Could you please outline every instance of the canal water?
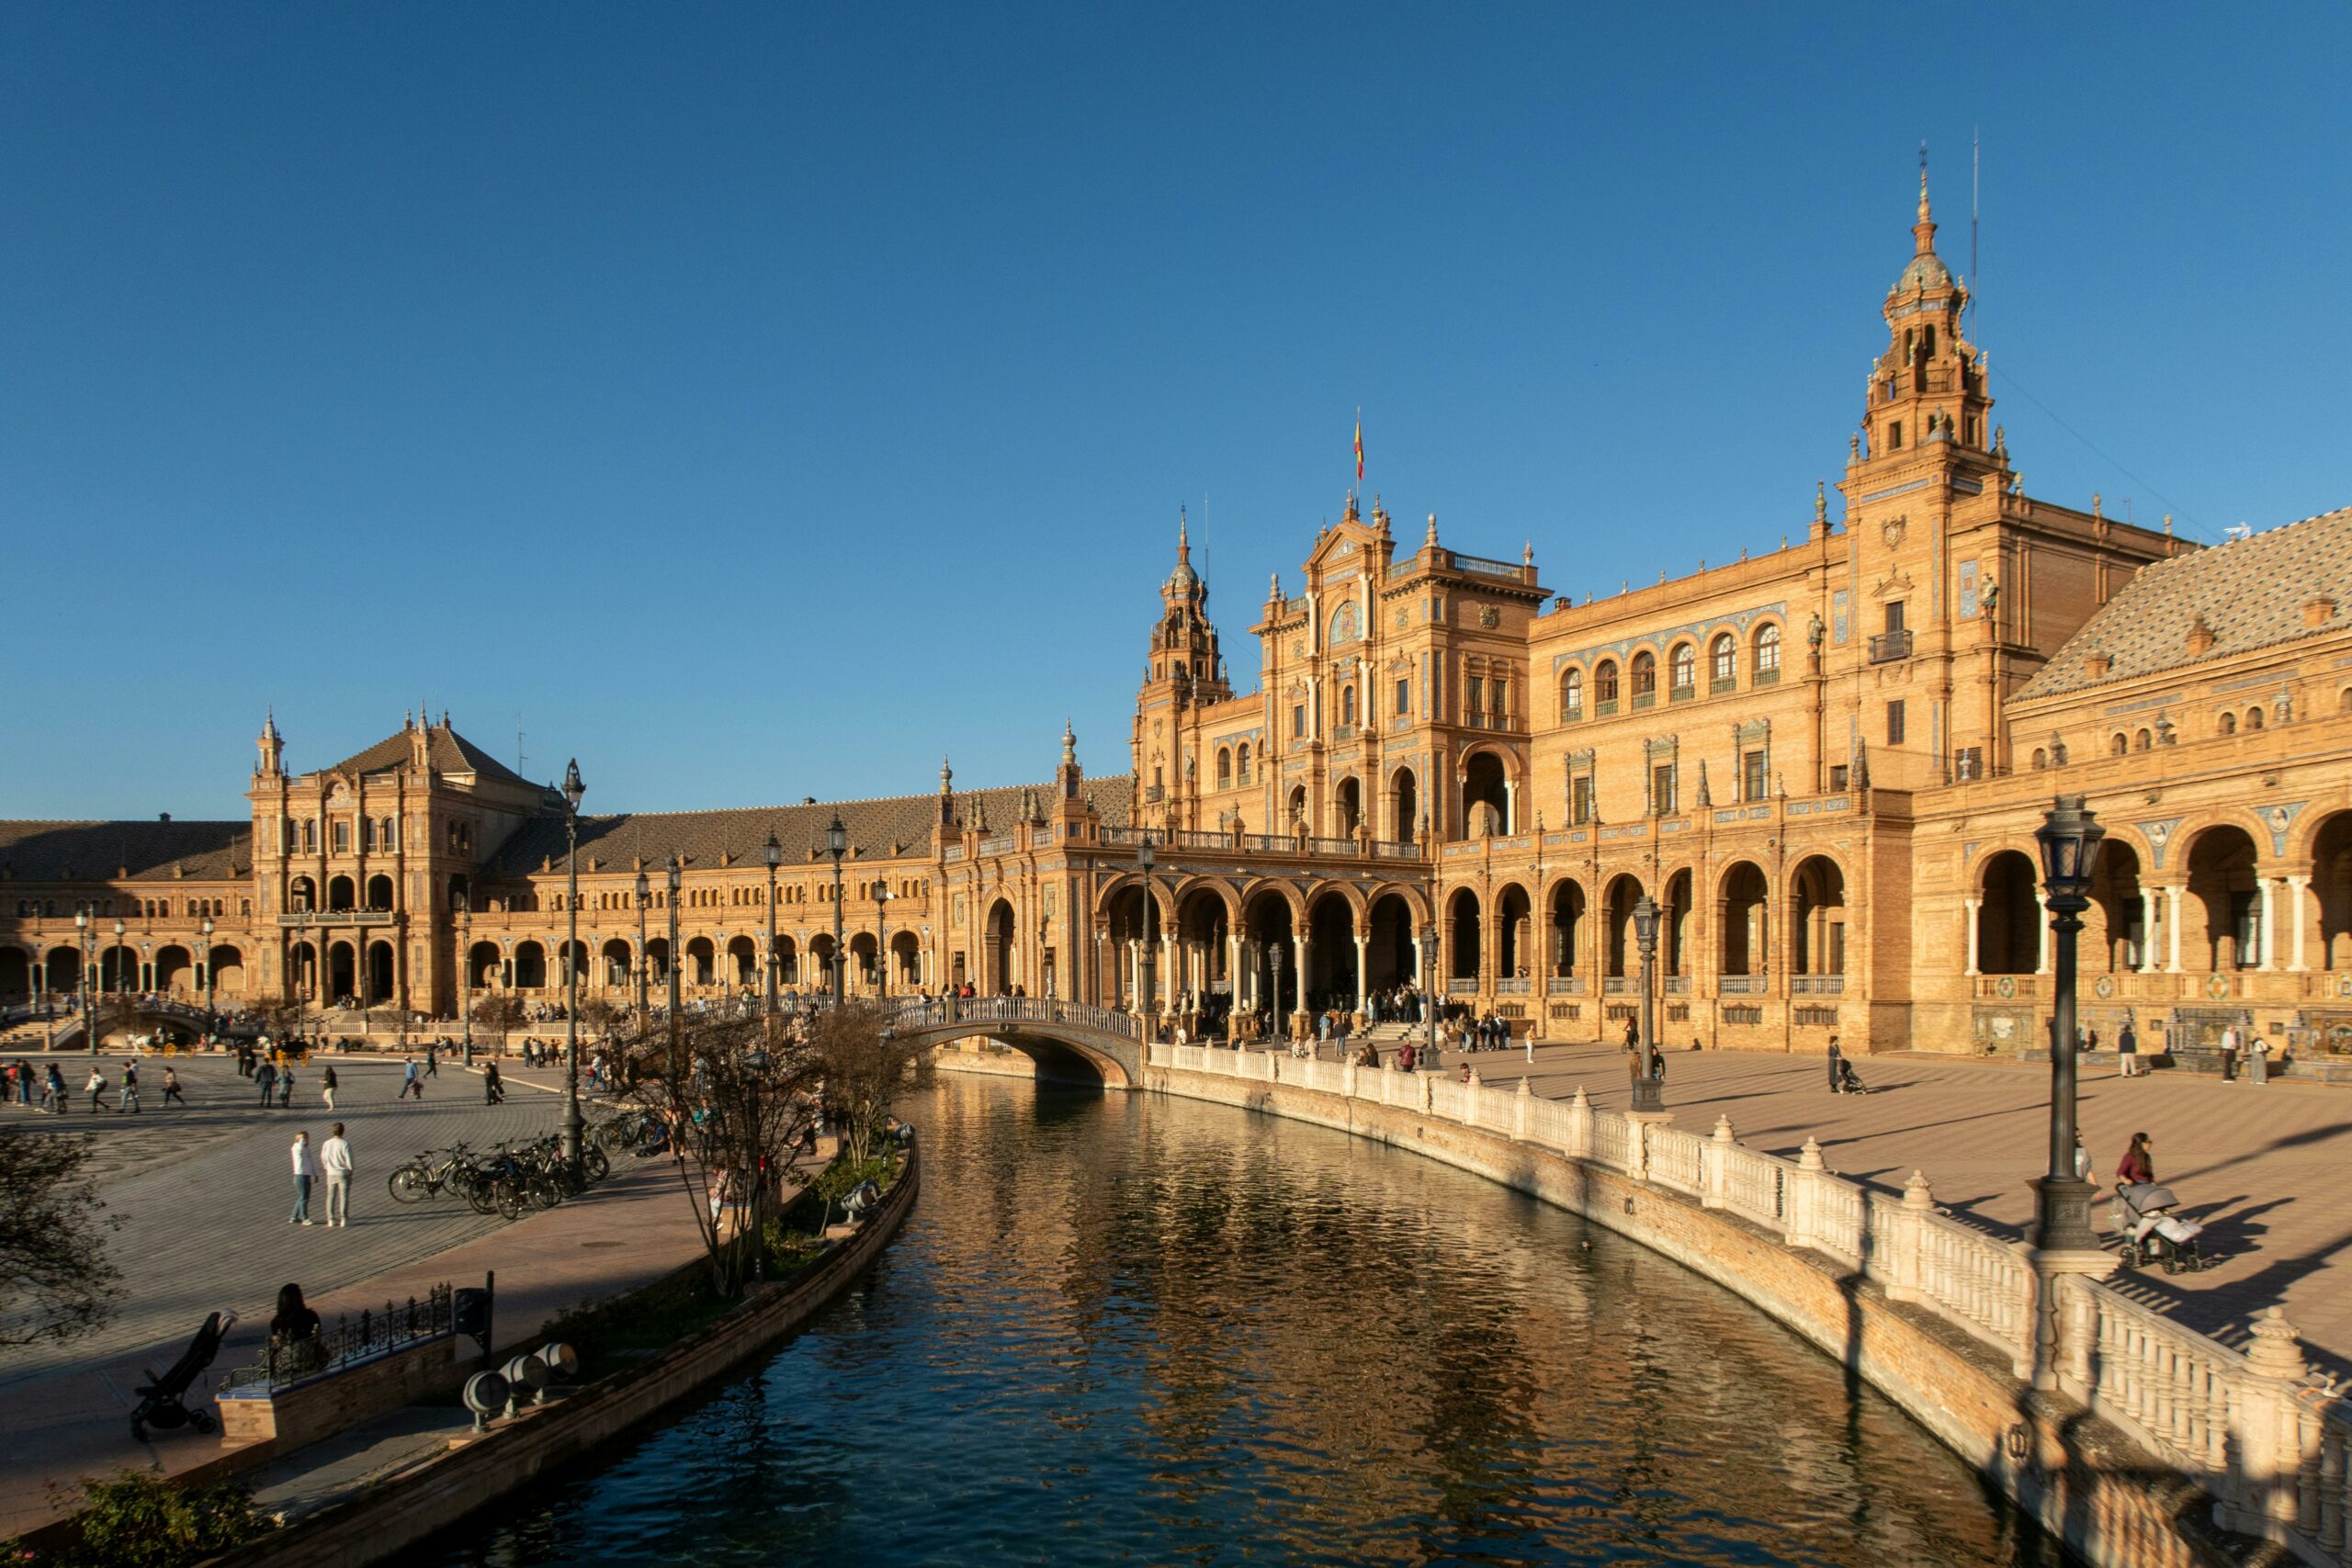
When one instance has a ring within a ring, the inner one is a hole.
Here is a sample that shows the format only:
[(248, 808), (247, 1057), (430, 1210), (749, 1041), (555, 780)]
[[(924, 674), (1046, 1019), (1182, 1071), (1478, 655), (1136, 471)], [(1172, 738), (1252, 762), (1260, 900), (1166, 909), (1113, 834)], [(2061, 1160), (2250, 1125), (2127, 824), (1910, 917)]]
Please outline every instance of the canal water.
[(454, 1565), (571, 1564), (1593, 1563), (2058, 1565), (2055, 1548), (1900, 1412), (1750, 1306), (1634, 1244), (1465, 1173), (1332, 1132), (1213, 1105), (944, 1075), (909, 1109), (923, 1135), (923, 1190), (904, 1231), (867, 1279), (764, 1364), (576, 1476), (543, 1482), (416, 1557)]

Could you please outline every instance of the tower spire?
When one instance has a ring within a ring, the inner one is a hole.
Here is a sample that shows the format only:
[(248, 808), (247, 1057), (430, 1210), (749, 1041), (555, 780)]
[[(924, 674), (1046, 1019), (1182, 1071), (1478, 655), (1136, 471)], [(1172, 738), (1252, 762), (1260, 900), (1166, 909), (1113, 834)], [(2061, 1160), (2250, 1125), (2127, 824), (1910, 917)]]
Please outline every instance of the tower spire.
[(1927, 144), (1923, 141), (1920, 148), (1919, 194), (1914, 231), (1917, 255), (1926, 255), (1933, 253), (1933, 242), (1937, 228), (1931, 215), (1929, 196)]

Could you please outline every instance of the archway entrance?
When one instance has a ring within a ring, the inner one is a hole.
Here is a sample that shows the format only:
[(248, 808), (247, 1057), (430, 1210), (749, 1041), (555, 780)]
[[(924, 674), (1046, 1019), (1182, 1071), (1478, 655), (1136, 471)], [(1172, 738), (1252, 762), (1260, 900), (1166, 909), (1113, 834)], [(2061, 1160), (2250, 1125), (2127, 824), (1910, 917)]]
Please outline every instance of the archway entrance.
[(1498, 979), (1513, 980), (1529, 978), (1532, 968), (1531, 918), (1532, 902), (1526, 891), (1515, 884), (1507, 884), (1498, 895), (1498, 949), (1496, 974)]
[(1603, 965), (1605, 977), (1621, 979), (1639, 972), (1639, 950), (1633, 926), (1633, 910), (1645, 891), (1636, 877), (1620, 874), (1610, 883), (1605, 902), (1605, 913)]
[(1660, 926), (1658, 964), (1662, 973), (1669, 976), (1685, 977), (1690, 974), (1690, 942), (1695, 902), (1693, 893), (1693, 874), (1687, 868), (1675, 872), (1666, 882)]
[(356, 995), (356, 958), (352, 945), (345, 942), (335, 942), (329, 946), (326, 998), (336, 1001)]
[(1017, 966), (1016, 928), (1014, 912), (1009, 901), (1000, 898), (991, 905), (983, 931), (983, 970), (986, 991), (997, 995), (1011, 995), (1016, 983)]
[(1506, 836), (1512, 832), (1506, 770), (1500, 758), (1484, 750), (1472, 756), (1464, 764), (1461, 837), (1475, 838), (1490, 834)]
[(1308, 1010), (1318, 1012), (1334, 1008), (1349, 1012), (1356, 1009), (1358, 995), (1353, 907), (1343, 894), (1327, 890), (1311, 900), (1308, 911), (1309, 946), (1304, 988)]
[(2188, 897), (2184, 901), (2183, 960), (2185, 964), (2218, 971), (2254, 969), (2262, 963), (2259, 897), (2256, 877), (2256, 851), (2251, 836), (2242, 828), (2222, 824), (2201, 832), (2190, 848), (2188, 862)]
[(1298, 982), (1295, 948), (1295, 923), (1291, 903), (1280, 891), (1265, 887), (1245, 901), (1243, 919), (1244, 949), (1241, 979), (1246, 994), (1240, 1006), (1262, 1019), (1270, 1020), (1276, 1032), (1283, 1031), (1282, 1018), (1298, 1010)]
[(2014, 850), (1997, 852), (1985, 863), (1977, 930), (1978, 971), (1989, 975), (2023, 975), (2035, 973), (2039, 965), (2040, 936), (2036, 868), (2025, 853)]
[(1802, 976), (1842, 976), (1846, 969), (1845, 899), (1842, 873), (1834, 862), (1818, 855), (1801, 861), (1792, 876), (1793, 919), (1792, 933), (1795, 947), (1790, 972)]
[(1578, 973), (1578, 958), (1586, 938), (1587, 899), (1583, 887), (1572, 881), (1563, 881), (1555, 886), (1551, 896), (1549, 918), (1551, 950), (1545, 971), (1548, 976), (1569, 976)]
[(1751, 862), (1738, 862), (1725, 873), (1722, 886), (1723, 916), (1719, 973), (1724, 976), (1762, 976), (1767, 971), (1769, 950), (1769, 885), (1763, 872)]
[(1418, 786), (1415, 773), (1409, 768), (1399, 768), (1392, 777), (1391, 840), (1399, 843), (1415, 842), (1419, 813)]
[(389, 942), (379, 941), (370, 943), (368, 950), (368, 987), (364, 1001), (372, 1004), (395, 999), (395, 964), (393, 949)]
[(2352, 812), (2339, 812), (2324, 820), (2314, 839), (2312, 852), (2312, 893), (2317, 904), (2317, 966), (2332, 971), (2352, 968)]
[(1352, 776), (1341, 781), (1335, 793), (1336, 836), (1353, 837), (1363, 818), (1362, 786), (1359, 780)]
[(1448, 949), (1446, 970), (1449, 991), (1455, 989), (1457, 982), (1469, 982), (1473, 989), (1481, 969), (1482, 943), (1480, 900), (1472, 889), (1458, 888), (1448, 902)]
[(1374, 900), (1369, 912), (1370, 934), (1367, 945), (1367, 984), (1374, 991), (1419, 982), (1415, 954), (1413, 911), (1408, 900), (1400, 894), (1385, 893)]

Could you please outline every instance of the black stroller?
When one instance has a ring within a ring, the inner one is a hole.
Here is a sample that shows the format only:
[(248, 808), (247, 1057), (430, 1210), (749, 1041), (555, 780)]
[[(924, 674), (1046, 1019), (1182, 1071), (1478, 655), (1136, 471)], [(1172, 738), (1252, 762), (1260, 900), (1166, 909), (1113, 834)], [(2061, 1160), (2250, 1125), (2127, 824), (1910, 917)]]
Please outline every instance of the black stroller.
[(2120, 1245), (2124, 1267), (2142, 1267), (2159, 1262), (2166, 1274), (2201, 1270), (2214, 1261), (2204, 1255), (2199, 1240), (2204, 1228), (2200, 1223), (2172, 1213), (2178, 1201), (2169, 1188), (2151, 1183), (2123, 1185), (2118, 1191), (2122, 1221)]
[(206, 1435), (217, 1429), (218, 1418), (208, 1409), (189, 1406), (183, 1395), (210, 1365), (237, 1317), (230, 1311), (211, 1313), (197, 1335), (172, 1368), (159, 1378), (151, 1369), (146, 1371), (147, 1383), (137, 1390), (141, 1401), (131, 1416), (134, 1439), (144, 1442), (149, 1424), (167, 1431), (187, 1426)]
[(1858, 1075), (1850, 1060), (1841, 1057), (1838, 1065), (1839, 1077), (1837, 1093), (1868, 1095), (1871, 1090)]

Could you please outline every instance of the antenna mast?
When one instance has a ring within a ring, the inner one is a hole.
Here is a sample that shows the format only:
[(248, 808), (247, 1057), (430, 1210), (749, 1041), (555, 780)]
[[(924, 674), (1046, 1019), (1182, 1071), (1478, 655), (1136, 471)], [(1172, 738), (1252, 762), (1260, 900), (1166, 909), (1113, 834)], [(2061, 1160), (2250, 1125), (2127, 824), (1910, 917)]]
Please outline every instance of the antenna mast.
[(1981, 128), (1973, 130), (1972, 150), (1972, 197), (1969, 316), (1969, 333), (1972, 339), (1977, 338), (1978, 295), (1981, 290), (1978, 254), (1978, 235), (1981, 181)]

